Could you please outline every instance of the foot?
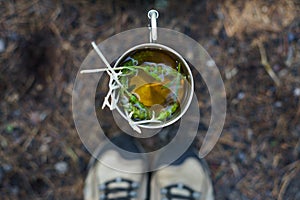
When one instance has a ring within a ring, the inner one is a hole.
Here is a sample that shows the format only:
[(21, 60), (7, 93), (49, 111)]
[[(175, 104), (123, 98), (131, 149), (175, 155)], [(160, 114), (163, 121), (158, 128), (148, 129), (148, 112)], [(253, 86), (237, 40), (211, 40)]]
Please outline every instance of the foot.
[(205, 161), (200, 159), (194, 151), (190, 148), (177, 160), (170, 165), (166, 167), (159, 170), (152, 175), (151, 184), (151, 200), (175, 200), (179, 199), (196, 200), (214, 200), (213, 189), (210, 177), (210, 174)]
[[(92, 163), (85, 181), (84, 196), (84, 200), (143, 200), (146, 198), (147, 182), (147, 178), (145, 174), (139, 173), (131, 173), (134, 172), (142, 172), (145, 165), (145, 161), (140, 157), (129, 157), (114, 149), (110, 149), (105, 147), (100, 150), (98, 158), (100, 160), (92, 159)], [(139, 153), (139, 149), (135, 144), (133, 139), (129, 136), (125, 134), (123, 134), (113, 139), (112, 138), (112, 142), (119, 147), (125, 150), (130, 152)], [(115, 165), (124, 166), (124, 171), (117, 170), (105, 165), (104, 163), (115, 163)]]

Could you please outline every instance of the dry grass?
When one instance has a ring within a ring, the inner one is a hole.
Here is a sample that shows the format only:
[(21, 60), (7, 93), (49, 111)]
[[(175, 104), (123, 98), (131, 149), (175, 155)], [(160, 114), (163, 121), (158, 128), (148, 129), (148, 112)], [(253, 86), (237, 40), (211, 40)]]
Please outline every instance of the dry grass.
[(276, 3), (273, 1), (263, 1), (259, 0), (247, 1), (236, 1), (232, 0), (230, 1), (226, 1), (221, 7), (221, 12), (223, 16), (223, 21), (226, 32), (229, 37), (235, 36), (240, 38), (245, 35), (249, 35), (254, 34), (254, 36), (260, 35), (263, 31), (267, 34), (270, 32), (281, 32), (285, 28), (289, 26), (298, 15), (297, 11), (296, 2), (289, 0), (288, 1), (284, 0), (276, 1)]

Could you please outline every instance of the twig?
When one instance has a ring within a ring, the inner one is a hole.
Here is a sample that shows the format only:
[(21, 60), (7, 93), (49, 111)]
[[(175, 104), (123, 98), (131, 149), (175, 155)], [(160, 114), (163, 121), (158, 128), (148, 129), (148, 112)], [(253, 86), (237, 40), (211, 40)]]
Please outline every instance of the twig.
[(94, 49), (99, 56), (107, 67), (112, 75), (111, 77), (115, 80), (113, 81), (117, 81), (115, 82), (122, 87), (122, 85), (119, 81), (117, 77), (118, 77), (116, 73), (112, 68), (109, 63), (104, 56), (100, 50), (97, 46), (95, 42), (93, 42), (91, 43)]
[(260, 52), (261, 60), (261, 64), (262, 64), (269, 75), (273, 80), (277, 86), (280, 86), (280, 81), (279, 79), (271, 67), (268, 61), (267, 60), (266, 51), (261, 41), (259, 40), (258, 39), (257, 44)]
[(40, 127), (36, 128), (35, 128), (31, 130), (31, 134), (28, 138), (24, 143), (23, 146), (23, 150), (26, 151), (27, 151), (28, 147), (29, 147), (33, 140), (36, 136), (38, 134), (39, 130)]
[(283, 200), (283, 197), (286, 190), (288, 186), (291, 181), (295, 176), (298, 172), (300, 168), (299, 167), (299, 161), (295, 161), (295, 162), (289, 165), (289, 168), (292, 168), (291, 171), (288, 172), (283, 176), (282, 181), (283, 179), (278, 196), (278, 200)]
[(119, 70), (126, 69), (130, 69), (132, 70), (134, 68), (138, 68), (138, 66), (130, 66), (132, 67), (126, 66), (122, 66), (124, 67), (116, 67), (111, 69), (105, 68), (91, 69), (85, 70), (81, 70), (80, 73), (83, 74), (91, 73), (106, 72), (112, 70), (116, 70), (114, 71)]

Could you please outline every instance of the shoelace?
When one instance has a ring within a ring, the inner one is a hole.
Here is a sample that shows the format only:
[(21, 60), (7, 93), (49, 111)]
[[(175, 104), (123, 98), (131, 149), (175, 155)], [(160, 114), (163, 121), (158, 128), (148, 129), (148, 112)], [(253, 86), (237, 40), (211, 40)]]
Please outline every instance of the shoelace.
[[(122, 178), (118, 178), (111, 180), (104, 183), (99, 186), (99, 189), (101, 193), (99, 200), (130, 200), (137, 197), (137, 193), (136, 191), (139, 186), (139, 183), (135, 182), (134, 181)], [(113, 187), (112, 185), (116, 183), (121, 184), (127, 185), (122, 187), (120, 186)]]
[[(170, 185), (166, 187), (161, 189), (161, 191), (160, 191), (163, 197), (161, 200), (170, 200), (177, 199), (194, 200), (200, 200), (201, 196), (201, 193), (195, 191), (189, 187), (185, 185), (178, 183), (180, 184), (176, 184)], [(171, 192), (175, 190), (180, 191), (181, 191), (185, 193), (186, 194), (181, 194), (173, 192)]]

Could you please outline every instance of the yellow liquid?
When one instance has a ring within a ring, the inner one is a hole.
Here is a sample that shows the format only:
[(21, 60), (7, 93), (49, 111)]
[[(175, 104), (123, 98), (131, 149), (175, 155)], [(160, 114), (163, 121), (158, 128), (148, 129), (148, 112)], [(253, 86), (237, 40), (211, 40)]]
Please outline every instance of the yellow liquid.
[[(177, 102), (180, 103), (180, 101), (183, 97), (183, 82), (176, 83), (180, 85), (169, 85), (170, 83), (171, 81), (168, 76), (165, 76), (163, 82), (158, 81), (146, 73), (142, 70), (138, 70), (138, 73), (134, 76), (130, 78), (129, 83), (129, 88), (131, 88), (130, 92), (136, 95), (140, 102), (144, 105), (149, 108), (153, 107), (154, 110), (158, 112), (162, 109)], [(175, 93), (176, 88), (178, 88), (177, 92)], [(167, 87), (167, 84), (171, 87)]]
[(172, 95), (172, 93), (170, 89), (164, 86), (160, 83), (147, 83), (149, 84), (145, 84), (133, 90), (133, 93), (135, 93), (139, 99), (141, 103), (143, 103), (145, 106), (150, 107), (157, 104), (161, 105), (165, 104), (166, 101), (167, 103), (167, 97), (171, 95)]

